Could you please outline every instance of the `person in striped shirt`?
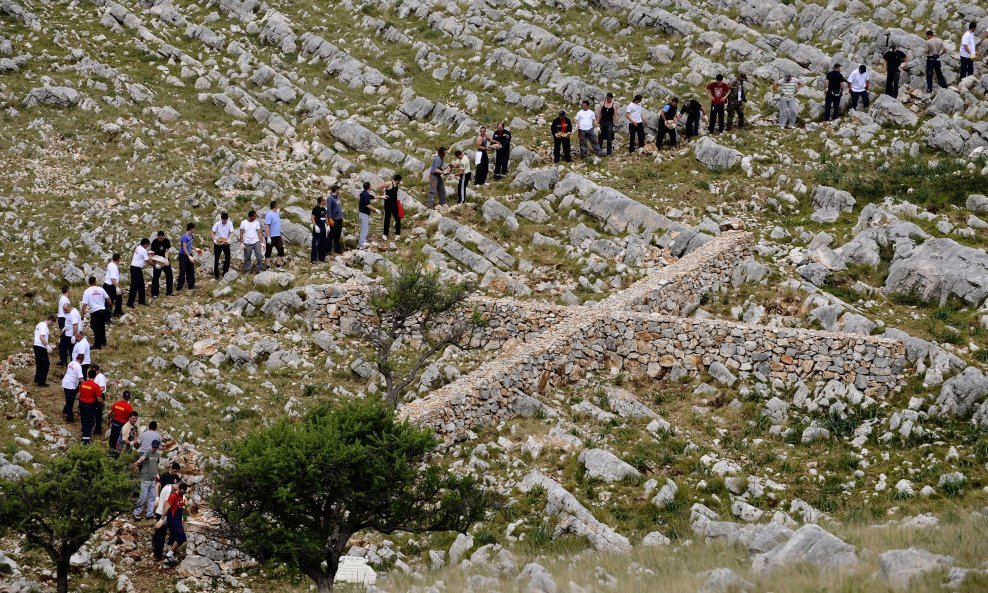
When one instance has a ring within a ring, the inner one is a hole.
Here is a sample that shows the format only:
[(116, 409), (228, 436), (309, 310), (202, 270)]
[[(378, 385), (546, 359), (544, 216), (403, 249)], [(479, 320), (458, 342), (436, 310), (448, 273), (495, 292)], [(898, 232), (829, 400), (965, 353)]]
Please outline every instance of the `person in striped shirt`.
[(785, 77), (775, 82), (773, 86), (774, 91), (779, 95), (779, 124), (780, 128), (785, 128), (794, 127), (796, 123), (796, 95), (801, 87), (801, 82), (789, 73)]

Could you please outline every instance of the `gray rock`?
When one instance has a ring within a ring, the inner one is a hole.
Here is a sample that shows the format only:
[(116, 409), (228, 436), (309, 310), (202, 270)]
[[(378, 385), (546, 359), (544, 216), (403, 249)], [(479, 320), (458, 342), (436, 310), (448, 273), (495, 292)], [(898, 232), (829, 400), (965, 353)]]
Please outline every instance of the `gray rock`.
[(550, 190), (556, 185), (559, 180), (559, 169), (555, 166), (536, 169), (530, 169), (526, 168), (519, 171), (512, 182), (512, 185), (519, 186), (540, 191)]
[(641, 543), (646, 546), (663, 546), (671, 544), (671, 540), (660, 532), (656, 531), (648, 533), (644, 536)]
[(988, 214), (988, 196), (977, 194), (972, 194), (966, 199), (965, 206), (968, 209), (978, 214)]
[(785, 423), (788, 418), (788, 404), (777, 397), (773, 397), (766, 403), (762, 413), (764, 416), (768, 417), (773, 424), (778, 425)]
[(856, 202), (854, 198), (850, 193), (827, 186), (815, 186), (812, 198), (812, 206), (814, 211), (810, 218), (815, 222), (822, 223), (828, 223), (835, 222), (839, 216), (841, 212), (851, 211)]
[(651, 499), (651, 503), (660, 509), (664, 509), (671, 505), (675, 500), (676, 495), (678, 491), (678, 485), (671, 479), (667, 479), (666, 484), (662, 486), (653, 498)]
[(951, 116), (956, 113), (963, 111), (964, 106), (964, 102), (961, 96), (954, 90), (947, 88), (939, 88), (927, 108), (926, 112), (931, 115), (941, 115)]
[(185, 557), (178, 567), (178, 573), (183, 576), (204, 577), (219, 577), (223, 574), (218, 564), (213, 560), (204, 556), (194, 554), (190, 554)]
[(527, 564), (516, 578), (516, 581), (526, 581), (524, 593), (558, 593), (558, 587), (548, 570), (539, 564), (533, 562)]
[(874, 329), (878, 327), (876, 323), (861, 315), (849, 312), (844, 314), (837, 326), (837, 330), (848, 333), (852, 333), (866, 336), (871, 334)]
[(579, 456), (579, 461), (585, 466), (586, 474), (592, 478), (597, 478), (609, 482), (619, 481), (629, 477), (640, 476), (639, 472), (633, 467), (606, 450), (596, 448), (582, 451)]
[[(670, 226), (671, 221), (654, 210), (640, 203), (615, 189), (607, 187), (600, 187), (583, 200), (581, 207), (586, 212), (604, 223), (604, 228), (611, 233), (619, 234), (627, 232), (637, 234), (651, 233), (657, 230), (664, 230)], [(573, 175), (565, 177), (564, 182)]]
[(889, 124), (898, 127), (906, 127), (915, 125), (918, 121), (918, 117), (907, 108), (897, 99), (885, 94), (881, 94), (871, 106), (869, 113), (876, 123), (880, 125)]
[(755, 574), (761, 577), (767, 576), (778, 568), (804, 562), (814, 565), (821, 569), (840, 571), (853, 568), (858, 561), (854, 547), (814, 524), (808, 524), (799, 528), (788, 541), (769, 552), (754, 557), (752, 568)]
[(812, 443), (818, 440), (829, 440), (831, 435), (827, 429), (817, 426), (810, 426), (805, 428), (801, 436), (801, 442), (804, 444)]
[(942, 304), (951, 296), (959, 298), (970, 306), (980, 306), (988, 296), (988, 254), (983, 250), (963, 246), (950, 239), (932, 239), (915, 248), (909, 255), (892, 263), (884, 287), (886, 293), (910, 294), (927, 301), (936, 301)]
[(448, 551), (450, 565), (456, 565), (462, 557), (473, 548), (474, 544), (473, 536), (469, 534), (464, 534), (460, 533), (456, 538)]
[(328, 352), (332, 352), (336, 350), (337, 344), (332, 334), (325, 330), (321, 330), (313, 336), (313, 343), (317, 345), (321, 350)]
[(543, 224), (549, 221), (549, 217), (541, 205), (533, 201), (522, 201), (514, 214), (532, 221), (538, 224)]
[(403, 114), (410, 120), (423, 120), (431, 114), (436, 104), (425, 97), (418, 96), (399, 107), (399, 111)]
[(28, 94), (23, 103), (24, 107), (32, 107), (41, 105), (57, 107), (70, 107), (78, 105), (81, 99), (79, 92), (69, 87), (57, 86), (47, 86), (32, 89)]
[(960, 417), (964, 417), (975, 410), (980, 402), (985, 400), (988, 395), (988, 375), (976, 367), (970, 366), (962, 372), (944, 382), (936, 403), (941, 412)]
[(801, 277), (815, 286), (823, 286), (830, 274), (830, 270), (826, 266), (814, 262), (797, 267), (797, 272)]
[(635, 395), (624, 389), (616, 387), (608, 387), (605, 391), (609, 406), (613, 412), (622, 417), (629, 418), (658, 418), (658, 414), (639, 401)]
[(719, 362), (715, 361), (709, 366), (708, 371), (712, 378), (721, 384), (730, 387), (737, 381), (737, 377), (724, 365)]
[(731, 169), (740, 165), (743, 158), (743, 154), (734, 149), (722, 146), (708, 136), (703, 136), (694, 144), (693, 149), (695, 158), (708, 169), (716, 171)]
[(669, 248), (671, 253), (675, 257), (680, 258), (685, 256), (714, 239), (712, 236), (701, 232), (695, 229), (688, 229), (679, 233)]
[(489, 198), (484, 204), (482, 208), (482, 214), (484, 222), (489, 224), (495, 221), (503, 221), (506, 227), (510, 231), (516, 231), (519, 227), (518, 221), (514, 214), (505, 206), (494, 198)]
[(697, 593), (747, 593), (754, 590), (754, 584), (744, 579), (728, 568), (718, 568), (709, 572), (706, 580)]
[(269, 287), (274, 286), (287, 287), (295, 281), (295, 275), (288, 272), (279, 272), (270, 270), (266, 270), (255, 275), (252, 282), (257, 286)]
[(951, 557), (934, 554), (923, 549), (913, 548), (890, 550), (879, 555), (880, 574), (883, 581), (895, 590), (908, 590), (911, 580), (933, 571), (949, 569), (955, 560)]
[(620, 552), (630, 550), (630, 543), (627, 538), (617, 533), (610, 527), (600, 522), (571, 494), (555, 481), (538, 471), (533, 471), (527, 475), (518, 487), (521, 492), (526, 493), (536, 486), (540, 486), (545, 489), (548, 502), (545, 512), (548, 515), (559, 515), (560, 520), (554, 535), (568, 532), (574, 535), (587, 537), (592, 547), (597, 551)]

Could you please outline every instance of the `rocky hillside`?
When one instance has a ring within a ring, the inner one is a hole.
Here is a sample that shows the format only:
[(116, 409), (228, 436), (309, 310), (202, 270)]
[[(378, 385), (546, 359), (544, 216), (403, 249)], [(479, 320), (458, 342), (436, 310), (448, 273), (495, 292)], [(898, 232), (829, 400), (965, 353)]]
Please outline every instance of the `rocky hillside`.
[[(453, 472), (478, 474), (511, 503), (466, 534), (385, 537), (369, 532), (350, 543), (351, 579), (376, 571), (376, 591), (653, 591), (657, 581), (676, 591), (981, 591), (988, 587), (988, 125), (988, 67), (980, 57), (974, 75), (958, 81), (960, 34), (974, 20), (979, 38), (988, 26), (985, 6), (952, 1), (654, 0), (260, 2), (253, 0), (0, 0), (0, 298), (10, 314), (1, 317), (0, 477), (17, 479), (79, 438), (78, 427), (61, 421), (60, 368), (52, 366), (48, 388), (32, 386), (31, 328), (54, 309), (62, 283), (77, 303), (89, 274), (101, 280), (111, 254), (121, 252), (124, 276), (135, 244), (163, 229), (175, 244), (188, 221), (198, 224), (198, 287), (130, 310), (110, 328), (109, 347), (94, 355), (111, 381), (111, 397), (129, 388), (143, 420), (156, 419), (166, 434), (165, 450), (195, 485), (187, 557), (173, 570), (150, 561), (150, 526), (121, 518), (74, 557), (73, 585), (93, 591), (304, 591), (308, 586), (278, 567), (261, 567), (217, 538), (208, 504), (211, 469), (226, 461), (232, 438), (283, 415), (298, 415), (319, 403), (380, 393), (383, 383), (351, 325), (364, 312), (362, 295), (400, 262), (422, 255), (449, 280), (472, 280), (493, 324), (486, 348), (445, 351), (406, 394), (401, 413), (443, 433), (440, 460)], [(514, 134), (508, 177), (471, 190), (466, 204), (427, 209), (428, 165), (439, 144), (473, 153), (477, 128), (501, 121)], [(633, 95), (643, 94), (647, 145), (629, 155), (627, 126), (618, 125), (613, 157), (575, 159), (555, 164), (549, 122), (563, 109), (572, 117), (583, 99), (599, 105), (609, 91), (617, 97), (619, 122)], [(747, 76), (746, 127), (697, 139), (660, 150), (654, 144), (660, 110), (672, 97), (701, 99), (716, 74)], [(252, 208), (263, 214), (272, 200), (280, 201), (288, 259), (284, 270), (242, 274), (242, 246), (234, 240), (232, 271), (213, 281), (207, 231), (225, 210), (237, 226)], [(371, 220), (371, 247), (357, 250), (357, 196), (364, 181), (376, 183), (402, 173), (406, 214), (400, 239), (384, 242), (380, 215)], [(346, 254), (310, 264), (310, 208), (334, 183), (342, 186)], [(872, 69), (871, 104), (838, 119), (823, 123), (824, 75), (835, 64)], [(47, 559), (10, 536), (0, 541), (0, 590), (55, 590)], [(797, 128), (779, 130), (772, 83), (787, 74), (800, 79)], [(946, 87), (926, 93), (925, 30), (944, 37)], [(898, 99), (885, 95), (883, 54), (891, 43), (910, 54)]]

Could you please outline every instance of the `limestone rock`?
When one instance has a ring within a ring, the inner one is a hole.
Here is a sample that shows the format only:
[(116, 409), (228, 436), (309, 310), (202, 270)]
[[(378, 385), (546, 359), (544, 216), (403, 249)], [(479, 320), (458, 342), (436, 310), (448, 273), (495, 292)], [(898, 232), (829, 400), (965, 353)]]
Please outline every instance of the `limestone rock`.
[(882, 580), (894, 589), (903, 591), (908, 590), (911, 580), (933, 571), (949, 568), (953, 563), (953, 558), (932, 553), (922, 549), (914, 548), (890, 550), (881, 554), (879, 560), (880, 573)]
[(970, 306), (980, 306), (988, 296), (988, 254), (983, 250), (963, 246), (950, 239), (930, 239), (910, 252), (909, 256), (893, 261), (883, 289), (888, 293), (910, 294), (927, 301), (943, 303), (951, 296), (959, 298)]
[(702, 136), (693, 146), (694, 155), (697, 160), (709, 169), (715, 171), (728, 170), (738, 166), (744, 157), (740, 152), (734, 149), (726, 147), (719, 144), (709, 136)]
[(804, 562), (814, 565), (821, 569), (832, 570), (851, 569), (858, 561), (855, 548), (817, 525), (809, 524), (799, 528), (788, 541), (780, 545), (771, 551), (754, 558), (752, 567), (755, 574), (764, 577), (781, 567)]
[(619, 481), (629, 477), (640, 476), (640, 472), (608, 451), (601, 449), (588, 449), (580, 453), (579, 460), (584, 466), (589, 477), (602, 479), (607, 482)]

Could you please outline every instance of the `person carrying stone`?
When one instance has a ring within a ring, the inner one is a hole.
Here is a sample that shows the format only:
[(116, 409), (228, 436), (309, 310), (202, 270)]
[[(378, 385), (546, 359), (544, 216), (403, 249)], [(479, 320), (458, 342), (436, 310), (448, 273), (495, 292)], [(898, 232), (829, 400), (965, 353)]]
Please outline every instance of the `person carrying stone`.
[(704, 110), (701, 102), (693, 98), (687, 101), (685, 106), (681, 112), (686, 115), (686, 121), (684, 134), (687, 140), (691, 139), (699, 135), (700, 124), (704, 115)]
[(908, 55), (901, 50), (897, 48), (895, 44), (891, 44), (888, 49), (883, 55), (883, 59), (886, 64), (886, 71), (885, 94), (886, 94), (896, 99), (898, 95), (901, 71), (904, 65), (908, 67)]
[(726, 126), (729, 131), (734, 125), (735, 115), (737, 118), (737, 129), (744, 129), (744, 105), (747, 101), (746, 94), (746, 84), (747, 80), (746, 75), (742, 73), (738, 73), (734, 80), (730, 84), (730, 93), (729, 93), (726, 106), (727, 110), (727, 122)]
[(316, 204), (311, 211), (310, 221), (312, 225), (312, 233), (310, 257), (310, 263), (325, 262), (326, 255), (327, 233), (327, 210), (325, 206), (325, 199), (322, 195), (316, 197)]
[(572, 124), (565, 111), (560, 111), (558, 117), (551, 122), (550, 131), (553, 137), (554, 148), (553, 149), (553, 159), (555, 163), (559, 163), (561, 155), (566, 162), (571, 162), (571, 144)]
[(164, 230), (158, 230), (155, 240), (152, 240), (149, 248), (150, 254), (164, 259), (165, 263), (160, 264), (156, 263), (152, 265), (152, 269), (151, 294), (152, 298), (157, 298), (160, 293), (160, 279), (162, 274), (164, 274), (166, 287), (165, 296), (172, 296), (174, 281), (172, 265), (169, 256), (172, 245)]
[(680, 118), (678, 106), (678, 98), (674, 98), (660, 110), (658, 121), (656, 143), (656, 147), (661, 150), (664, 138), (668, 134), (670, 147), (675, 147), (677, 143), (677, 132), (676, 127)]
[(801, 82), (790, 74), (786, 74), (783, 78), (775, 82), (773, 86), (774, 91), (778, 94), (779, 100), (778, 111), (779, 127), (784, 129), (795, 126), (796, 122), (796, 95), (801, 86)]
[(706, 91), (711, 101), (711, 108), (708, 129), (709, 133), (713, 135), (715, 128), (715, 123), (719, 134), (724, 131), (725, 123), (725, 107), (730, 91), (730, 87), (727, 83), (723, 82), (723, 74), (717, 74), (714, 82), (707, 85)]
[(391, 180), (384, 183), (377, 190), (385, 195), (384, 202), (383, 240), (388, 242), (390, 234), (390, 227), (392, 218), (394, 222), (395, 240), (400, 239), (401, 233), (401, 222), (403, 213), (398, 196), (400, 187), (402, 180), (402, 175), (398, 174), (394, 174)]
[(827, 73), (824, 84), (825, 98), (823, 117), (824, 121), (836, 120), (840, 115), (840, 105), (844, 88), (847, 82), (841, 71), (841, 64), (837, 63), (833, 67), (831, 71)]
[(510, 131), (506, 129), (503, 120), (497, 123), (496, 128), (492, 136), (493, 141), (499, 146), (495, 152), (495, 162), (493, 176), (495, 180), (499, 180), (505, 177), (507, 173), (510, 155), (510, 148), (512, 135)]
[(439, 205), (446, 206), (446, 190), (444, 181), (444, 177), (449, 171), (444, 162), (445, 156), (447, 150), (445, 146), (438, 146), (436, 155), (433, 158), (430, 168), (429, 185), (427, 207), (433, 208), (438, 198)]
[(371, 185), (369, 182), (364, 182), (362, 186), (363, 190), (358, 197), (358, 210), (360, 225), (360, 230), (358, 242), (358, 249), (366, 249), (369, 247), (368, 238), (371, 214), (379, 211), (371, 205), (375, 198), (374, 194), (370, 191)]
[(940, 60), (941, 56), (947, 53), (947, 50), (943, 40), (937, 37), (932, 30), (926, 30), (926, 79), (927, 93), (932, 93), (933, 79), (935, 74), (938, 85), (942, 88), (946, 88), (947, 84), (942, 72)]
[(601, 150), (598, 140), (598, 131), (596, 114), (590, 108), (589, 101), (585, 100), (581, 102), (581, 110), (576, 113), (575, 120), (579, 137), (580, 157), (584, 159), (588, 157), (588, 144), (590, 149), (598, 156), (604, 156), (605, 153)]
[(606, 142), (606, 153), (608, 156), (612, 155), (615, 130), (618, 122), (617, 111), (618, 113), (618, 107), (614, 99), (613, 93), (607, 93), (606, 98), (596, 110), (596, 117), (600, 127), (600, 142), (603, 146)]

